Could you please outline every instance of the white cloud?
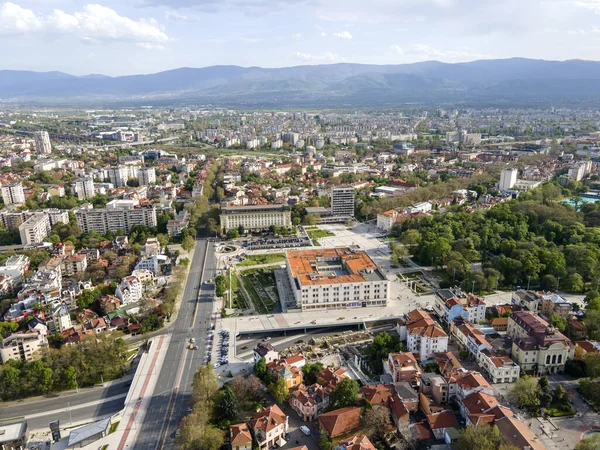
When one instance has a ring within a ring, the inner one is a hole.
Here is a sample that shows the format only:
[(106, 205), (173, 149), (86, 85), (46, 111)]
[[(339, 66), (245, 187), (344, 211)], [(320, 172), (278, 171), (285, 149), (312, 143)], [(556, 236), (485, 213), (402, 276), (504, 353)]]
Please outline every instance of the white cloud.
[(442, 50), (423, 44), (414, 44), (407, 50), (404, 52), (416, 56), (416, 60), (428, 60), (437, 59), (442, 60), (445, 62), (461, 62), (470, 61), (478, 59), (488, 59), (492, 57), (488, 54), (479, 53), (470, 51), (468, 48), (461, 48), (454, 50)]
[(402, 48), (398, 45), (392, 45), (391, 44), (390, 49), (393, 53), (397, 55), (401, 55), (405, 53), (404, 49)]
[(324, 31), (323, 30), (320, 34), (321, 37), (327, 37), (327, 33)]
[(167, 10), (165, 13), (165, 18), (170, 21), (176, 22), (180, 22), (195, 23), (199, 22), (200, 20), (198, 17), (194, 16), (186, 15), (173, 10)]
[(316, 55), (308, 53), (302, 52), (297, 52), (291, 55), (292, 59), (302, 62), (315, 64), (330, 63), (343, 62), (345, 59), (334, 53), (327, 52), (320, 55)]
[(342, 39), (346, 39), (350, 40), (353, 38), (352, 34), (347, 31), (341, 31), (343, 32), (338, 32), (334, 33), (334, 36)]
[(291, 35), (293, 39), (298, 39), (302, 38), (302, 34), (300, 33), (295, 33)]
[(168, 41), (169, 37), (161, 28), (158, 22), (153, 19), (145, 19), (135, 20), (121, 16), (113, 9), (97, 4), (86, 4), (82, 10), (72, 14), (56, 9), (50, 14), (45, 16), (10, 2), (5, 2), (0, 7), (0, 34), (11, 35), (51, 34), (64, 35), (72, 35), (87, 41), (124, 41), (145, 44), (159, 45)]

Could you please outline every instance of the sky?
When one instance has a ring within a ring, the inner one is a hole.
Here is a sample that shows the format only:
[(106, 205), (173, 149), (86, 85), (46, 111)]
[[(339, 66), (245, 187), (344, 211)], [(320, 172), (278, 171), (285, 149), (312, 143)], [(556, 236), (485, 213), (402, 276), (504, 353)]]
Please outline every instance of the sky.
[(346, 62), (377, 64), (396, 64), (435, 60), (451, 63), (494, 58), (523, 57), (543, 59), (600, 59), (600, 0), (117, 0), (97, 0), (95, 4), (82, 0), (0, 0), (0, 69), (47, 71), (57, 70), (77, 75), (102, 74), (113, 76), (156, 72), (182, 67), (201, 67), (224, 64), (269, 67)]

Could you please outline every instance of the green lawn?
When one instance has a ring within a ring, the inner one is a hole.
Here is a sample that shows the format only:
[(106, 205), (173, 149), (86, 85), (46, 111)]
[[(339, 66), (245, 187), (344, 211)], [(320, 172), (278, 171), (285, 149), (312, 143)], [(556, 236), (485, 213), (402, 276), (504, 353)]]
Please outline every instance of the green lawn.
[(546, 414), (551, 417), (559, 417), (570, 416), (575, 415), (575, 411), (571, 407), (567, 401), (558, 404), (553, 402), (546, 410)]
[(108, 435), (114, 433), (117, 429), (118, 427), (120, 422), (118, 421), (116, 422), (111, 424)]
[(309, 237), (313, 240), (313, 241), (321, 238), (335, 236), (335, 234), (327, 230), (318, 229), (314, 229), (312, 230), (308, 230)]
[[(259, 313), (266, 314), (271, 313), (275, 303), (268, 295), (263, 293), (259, 294), (260, 288), (265, 290), (270, 289), (275, 289), (275, 295), (277, 295), (275, 285), (276, 285), (274, 276), (272, 271), (252, 270), (240, 274), (241, 279), (244, 287), (250, 296), (255, 308)], [(259, 287), (257, 292), (257, 286)]]
[(273, 254), (261, 254), (249, 255), (245, 257), (243, 261), (236, 265), (241, 267), (268, 264), (283, 263), (285, 260), (285, 254), (281, 253), (275, 253)]

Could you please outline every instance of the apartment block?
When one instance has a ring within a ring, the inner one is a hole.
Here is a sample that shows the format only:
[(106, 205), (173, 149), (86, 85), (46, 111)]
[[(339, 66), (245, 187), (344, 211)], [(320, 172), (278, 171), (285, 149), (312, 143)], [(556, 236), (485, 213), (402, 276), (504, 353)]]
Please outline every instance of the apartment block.
[(434, 309), (441, 319), (448, 324), (458, 317), (462, 317), (472, 323), (478, 323), (485, 320), (486, 306), (484, 300), (480, 297), (476, 295), (464, 292), (459, 288), (454, 288), (450, 289), (441, 289), (436, 291), (435, 296)]
[(424, 361), (432, 357), (435, 353), (442, 352), (446, 352), (448, 347), (448, 336), (437, 322), (433, 320), (429, 314), (425, 311), (419, 310), (413, 310), (407, 314), (397, 322), (397, 330), (401, 340), (407, 342), (408, 350), (418, 355), (421, 360)]
[(353, 186), (333, 186), (331, 189), (331, 212), (332, 216), (338, 216), (351, 218), (354, 217), (355, 205), (355, 191)]
[(80, 178), (76, 180), (73, 184), (72, 189), (76, 193), (79, 200), (84, 200), (92, 198), (95, 194), (95, 186), (94, 182), (93, 177), (89, 176), (89, 177)]
[(107, 230), (116, 231), (120, 230), (127, 232), (135, 225), (143, 225), (154, 228), (157, 224), (156, 210), (154, 206), (111, 207), (110, 209), (107, 204), (107, 208), (79, 208), (75, 213), (77, 223), (81, 231), (85, 233), (90, 231), (94, 231), (100, 234), (106, 234)]
[(26, 245), (39, 244), (50, 234), (51, 228), (49, 216), (43, 213), (35, 213), (18, 227), (22, 244)]
[(5, 205), (14, 204), (20, 204), (25, 202), (25, 198), (24, 193), (23, 186), (21, 182), (17, 182), (6, 185), (2, 185), (1, 189), (3, 201)]
[(156, 173), (153, 167), (147, 168), (140, 168), (138, 171), (138, 181), (140, 186), (145, 186), (157, 183), (156, 182)]
[(32, 329), (25, 332), (14, 333), (3, 340), (0, 344), (0, 359), (3, 364), (10, 360), (25, 361), (32, 361), (36, 352), (40, 349), (47, 346), (46, 336), (41, 331)]
[(36, 150), (38, 154), (46, 155), (51, 154), (52, 150), (51, 142), (49, 135), (47, 131), (39, 131), (34, 133), (34, 137)]

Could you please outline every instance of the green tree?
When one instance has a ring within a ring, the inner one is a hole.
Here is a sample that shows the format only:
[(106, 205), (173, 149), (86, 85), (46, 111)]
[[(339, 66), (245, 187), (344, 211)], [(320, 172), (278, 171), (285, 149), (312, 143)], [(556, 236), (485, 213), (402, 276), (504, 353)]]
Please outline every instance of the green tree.
[(345, 378), (338, 383), (335, 389), (332, 394), (333, 400), (333, 404), (338, 408), (349, 406), (355, 404), (357, 399), (358, 393), (360, 388), (356, 381), (349, 378)]
[(331, 439), (328, 434), (327, 432), (322, 432), (320, 437), (319, 444), (319, 449), (322, 450), (332, 450), (333, 446)]
[(589, 377), (593, 379), (600, 377), (600, 353), (588, 353), (585, 358), (585, 362), (586, 372)]
[(194, 248), (195, 242), (194, 238), (190, 236), (185, 236), (181, 244), (183, 249), (187, 252), (189, 252)]
[(210, 409), (213, 399), (219, 388), (216, 374), (213, 368), (208, 365), (202, 365), (194, 376), (191, 400), (194, 410), (204, 408)]
[(260, 379), (264, 381), (265, 376), (266, 377), (267, 373), (267, 369), (266, 362), (264, 358), (262, 358), (254, 364), (254, 374)]
[(226, 232), (227, 239), (235, 239), (239, 237), (239, 233), (237, 229), (231, 229)]
[(574, 450), (598, 450), (600, 447), (600, 436), (596, 435), (593, 435), (595, 436), (588, 437), (581, 440), (576, 446)]
[(524, 407), (532, 411), (537, 409), (540, 405), (540, 390), (536, 379), (528, 376), (526, 376), (517, 380), (514, 384), (510, 394), (512, 398), (516, 401), (519, 407)]
[(269, 392), (277, 403), (282, 403), (288, 400), (289, 396), (289, 392), (285, 380), (282, 378), (277, 378), (276, 380), (269, 384), (268, 389)]
[(66, 388), (71, 390), (76, 388), (77, 386), (76, 374), (76, 370), (73, 366), (70, 366), (66, 367), (63, 373), (64, 380), (64, 384)]
[(217, 297), (223, 297), (225, 293), (226, 289), (226, 279), (224, 275), (220, 274), (215, 279), (215, 293)]
[(562, 332), (564, 332), (567, 326), (567, 319), (555, 313), (551, 313), (551, 324), (555, 327)]
[(303, 380), (305, 385), (311, 385), (317, 382), (317, 375), (323, 368), (323, 364), (319, 362), (313, 363), (306, 363), (302, 369), (303, 375)]
[(497, 426), (490, 427), (489, 425), (480, 425), (465, 428), (460, 432), (459, 436), (454, 445), (456, 449), (467, 450), (497, 450), (501, 440), (501, 436)]
[(237, 416), (237, 401), (236, 397), (234, 393), (228, 385), (225, 385), (222, 393), (216, 405), (215, 411), (220, 422), (230, 422), (235, 420)]
[(2, 373), (0, 379), (0, 395), (3, 400), (9, 400), (18, 398), (23, 390), (21, 382), (21, 371), (18, 369), (10, 365), (5, 365)]

